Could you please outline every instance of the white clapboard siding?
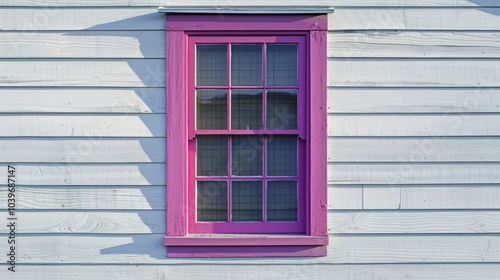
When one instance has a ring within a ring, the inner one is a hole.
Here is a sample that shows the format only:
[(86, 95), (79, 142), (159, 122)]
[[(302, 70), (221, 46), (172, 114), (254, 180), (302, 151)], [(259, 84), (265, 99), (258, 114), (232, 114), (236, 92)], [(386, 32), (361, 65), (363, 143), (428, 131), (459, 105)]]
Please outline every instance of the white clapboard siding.
[(330, 211), (328, 217), (329, 233), (356, 234), (377, 234), (386, 233), (390, 234), (395, 233), (407, 234), (464, 233), (500, 233), (500, 211), (478, 211), (457, 210), (453, 211), (364, 211), (360, 212), (350, 211)]
[[(240, 0), (192, 0), (188, 1), (178, 0), (172, 0), (167, 2), (159, 0), (59, 0), (3, 0), (0, 6), (40, 6), (42, 7), (47, 6), (51, 7), (58, 6), (122, 6), (126, 7), (133, 6), (150, 6), (155, 7), (163, 5), (166, 6), (182, 7), (189, 6), (193, 7), (200, 6), (221, 6), (230, 4), (234, 6), (281, 6), (285, 3), (279, 0), (255, 0), (251, 2)], [(368, 7), (386, 6), (395, 7), (401, 6), (410, 7), (422, 7), (421, 3), (417, 1), (399, 0), (393, 0), (389, 1), (385, 0), (309, 0), (306, 2), (298, 0), (291, 0), (286, 2), (287, 5), (292, 6), (317, 5), (322, 6), (345, 7)], [(438, 7), (444, 6), (449, 7), (478, 7), (482, 6), (495, 7), (500, 7), (500, 4), (495, 0), (425, 0), (425, 6)]]
[(359, 210), (363, 209), (368, 210), (393, 210), (397, 209), (404, 210), (440, 210), (447, 209), (460, 210), (467, 209), (500, 210), (500, 184), (459, 184), (421, 185), (417, 184), (413, 185), (400, 185), (396, 184), (386, 185), (368, 185), (330, 184), (328, 190), (328, 208), (331, 210)]
[(69, 31), (67, 32), (12, 32), (0, 33), (0, 58), (165, 58), (165, 31)]
[[(16, 191), (16, 209), (39, 210), (93, 210), (97, 209), (102, 210), (165, 210), (166, 200), (165, 198), (166, 188), (164, 184), (159, 186), (73, 186), (59, 186), (53, 187), (49, 186), (45, 187), (39, 186), (17, 186)], [(3, 187), (0, 191), (1, 208), (6, 209), (7, 205), (7, 188)]]
[(110, 113), (165, 113), (166, 104), (165, 102), (166, 96), (164, 88), (133, 88), (117, 89), (109, 88), (105, 89), (85, 88), (73, 88), (69, 89), (51, 88), (0, 88), (0, 97), (2, 101), (0, 104), (0, 113)]
[(122, 163), (147, 163), (151, 162), (156, 163), (164, 163), (166, 156), (166, 138), (117, 139), (108, 139), (104, 138), (99, 140), (82, 138), (80, 139), (49, 139), (39, 138), (35, 139), (31, 138), (27, 139), (5, 139), (0, 139), (0, 162), (13, 163)]
[(0, 115), (0, 136), (7, 137), (27, 136), (54, 137), (62, 136), (67, 137), (81, 137), (81, 136), (98, 138), (105, 137), (164, 137), (166, 122), (164, 114), (120, 115), (39, 115), (28, 114), (26, 115)]
[[(468, 263), (496, 262), (500, 261), (500, 235), (398, 235), (332, 235), (328, 247), (328, 256), (320, 258), (274, 258), (272, 264), (319, 264), (406, 263), (437, 263), (441, 262), (454, 263)], [(15, 241), (22, 245), (16, 253), (19, 264), (46, 264), (50, 263), (67, 264), (179, 264), (187, 265), (193, 264), (221, 263), (220, 259), (178, 259), (166, 258), (166, 250), (163, 244), (164, 234), (120, 235), (63, 235), (59, 234), (25, 235), (18, 234)], [(269, 264), (269, 258), (234, 258), (223, 260), (225, 264)], [(7, 256), (3, 253), (0, 257), (0, 262), (5, 263)], [(7, 236), (2, 234), (0, 241), (5, 245)]]
[(345, 59), (337, 58), (328, 60), (328, 85), (341, 87), (472, 87), (476, 88), (487, 87), (496, 87), (500, 86), (500, 79), (498, 79), (498, 72), (500, 68), (500, 60), (456, 59), (451, 60), (445, 59), (428, 59), (424, 60), (420, 59)]
[(461, 115), (451, 114), (436, 114), (414, 115), (408, 114), (400, 115), (396, 114), (378, 115), (366, 115), (355, 114), (351, 115), (328, 115), (328, 136), (430, 136), (435, 137), (435, 141), (443, 141), (438, 137), (457, 136), (500, 136), (500, 114)]
[(79, 7), (66, 8), (62, 8), (52, 5), (52, 6), (43, 8), (37, 7), (30, 8), (16, 7), (5, 9), (0, 9), (0, 25), (3, 31), (38, 31), (51, 30), (55, 31), (84, 30), (123, 30), (127, 31), (136, 30), (165, 30), (165, 15), (158, 13), (156, 7), (141, 8), (143, 7), (129, 8), (102, 7), (98, 9), (90, 7), (83, 8)]
[[(48, 213), (37, 210), (32, 211), (17, 211), (17, 232), (25, 234), (32, 233), (90, 234), (135, 234), (166, 233), (166, 227), (165, 210), (159, 211), (122, 211), (118, 212), (100, 211), (52, 211)], [(7, 220), (8, 216), (8, 211), (1, 211), (0, 216), (3, 220)], [(0, 227), (0, 233), (9, 233), (8, 227)]]
[(332, 162), (442, 162), (500, 162), (500, 137), (496, 138), (436, 138), (429, 137), (425, 138), (328, 138), (328, 161)]
[[(207, 274), (216, 279), (220, 279), (232, 275), (237, 275), (241, 279), (252, 279), (256, 275), (263, 279), (285, 280), (290, 279), (308, 279), (323, 280), (332, 279), (355, 280), (390, 279), (402, 279), (406, 278), (413, 279), (471, 279), (496, 280), (500, 270), (500, 266), (495, 264), (460, 264), (429, 265), (425, 264), (412, 266), (392, 265), (325, 265), (303, 266), (286, 265), (272, 266), (247, 265), (243, 266), (232, 266), (212, 264), (208, 265), (197, 265), (195, 270), (189, 266), (163, 266), (159, 265), (143, 266), (99, 266), (95, 267), (81, 266), (44, 266), (38, 269), (43, 273), (38, 275), (36, 267), (29, 265), (23, 265), (24, 270), (16, 272), (16, 276), (26, 279), (36, 278), (37, 279), (64, 280), (68, 279), (85, 280), (90, 277), (96, 280), (121, 279), (149, 279), (153, 280), (172, 279), (187, 279), (198, 280), (207, 279)], [(9, 275), (7, 279), (18, 280)]]
[[(66, 164), (26, 165), (14, 165), (16, 172), (16, 184), (21, 185), (67, 186), (74, 185), (165, 185), (165, 163), (144, 164), (78, 164), (72, 165)], [(0, 165), (0, 174), (7, 174), (7, 165)], [(109, 199), (114, 198), (111, 194)], [(108, 199), (104, 196), (103, 199)]]
[(45, 60), (16, 59), (12, 60), (0, 60), (0, 84), (4, 87), (37, 87), (41, 86), (48, 87), (68, 86), (77, 87), (165, 87), (165, 59), (135, 59), (103, 60)]
[(465, 163), (431, 164), (425, 163), (404, 163), (406, 164), (394, 163), (390, 164), (364, 163), (336, 164), (330, 163), (328, 166), (328, 179), (330, 183), (339, 184), (487, 184), (500, 183), (500, 163), (477, 163), (475, 164)]
[(328, 57), (393, 57), (416, 58), (500, 58), (500, 32), (443, 32), (421, 31), (362, 31), (360, 32), (338, 32), (330, 33), (328, 37)]
[(328, 93), (328, 112), (331, 113), (500, 113), (500, 88), (386, 88), (329, 88)]
[(334, 279), (349, 280), (400, 279), (440, 279), (471, 280), (475, 279), (488, 280), (497, 280), (500, 273), (500, 264), (425, 264), (411, 265), (387, 264), (365, 265), (350, 265), (320, 264), (311, 266), (282, 264), (278, 265), (225, 265), (221, 263), (212, 263), (210, 264), (198, 264), (194, 267), (189, 265), (96, 265), (92, 266), (84, 265), (48, 265), (44, 266), (24, 265), (14, 273), (7, 274), (5, 280), (33, 279), (44, 280), (107, 280), (111, 279), (130, 280), (144, 279), (153, 280), (178, 279), (203, 280), (208, 279), (225, 279), (233, 275), (239, 279), (267, 279), (280, 280), (299, 279), (330, 280)]
[(500, 8), (456, 9), (458, 8), (420, 8), (416, 9), (408, 8), (369, 8), (363, 9), (348, 8), (344, 9), (338, 9), (333, 13), (329, 15), (329, 30), (431, 30), (484, 30), (488, 31), (500, 29), (500, 22), (497, 17), (500, 13)]

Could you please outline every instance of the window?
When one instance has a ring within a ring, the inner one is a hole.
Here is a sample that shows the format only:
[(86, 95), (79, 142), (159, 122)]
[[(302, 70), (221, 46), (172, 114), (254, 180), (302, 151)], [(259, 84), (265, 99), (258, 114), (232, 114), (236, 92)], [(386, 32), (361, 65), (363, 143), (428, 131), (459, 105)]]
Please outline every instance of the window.
[(328, 241), (326, 221), (326, 15), (213, 15), (167, 14), (167, 234), (165, 241), (168, 257), (324, 256)]

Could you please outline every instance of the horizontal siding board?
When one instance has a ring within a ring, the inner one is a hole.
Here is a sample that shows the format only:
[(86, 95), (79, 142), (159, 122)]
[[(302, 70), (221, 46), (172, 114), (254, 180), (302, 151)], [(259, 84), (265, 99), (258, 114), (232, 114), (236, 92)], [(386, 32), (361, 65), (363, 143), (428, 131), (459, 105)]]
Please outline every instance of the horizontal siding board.
[(500, 21), (497, 20), (500, 13), (500, 8), (455, 9), (457, 8), (420, 8), (416, 9), (406, 8), (389, 8), (379, 9), (375, 8), (355, 9), (338, 9), (329, 16), (329, 30), (415, 30), (455, 30), (459, 31), (470, 30), (485, 30), (487, 31), (500, 29)]
[(430, 137), (426, 138), (331, 138), (328, 139), (328, 161), (331, 162), (500, 162), (500, 138), (435, 138)]
[(500, 233), (500, 211), (489, 211), (491, 210), (479, 211), (456, 210), (452, 211), (367, 211), (357, 212), (351, 211), (347, 212), (341, 211), (340, 212), (334, 211), (329, 212), (328, 221), (330, 233), (355, 234), (429, 234), (444, 233), (448, 234), (459, 233), (466, 233), (470, 234), (477, 233)]
[(384, 88), (329, 88), (328, 93), (328, 112), (331, 113), (500, 113), (500, 89), (496, 88)]
[(11, 163), (151, 163), (164, 163), (166, 156), (166, 147), (165, 138), (118, 139), (102, 139), (98, 140), (81, 138), (82, 139), (52, 139), (48, 140), (41, 138), (36, 139), (0, 139), (0, 162)]
[(307, 279), (324, 280), (334, 279), (351, 280), (396, 279), (443, 279), (466, 280), (480, 279), (485, 280), (497, 280), (500, 270), (500, 264), (411, 264), (403, 265), (399, 264), (393, 265), (388, 264), (366, 265), (290, 265), (284, 264), (274, 265), (270, 259), (267, 265), (244, 264), (240, 265), (225, 265), (220, 263), (206, 264), (198, 264), (194, 267), (189, 265), (99, 265), (92, 266), (80, 265), (54, 265), (46, 266), (24, 265), (17, 271), (11, 275), (6, 275), (6, 280), (30, 279), (49, 280), (86, 280), (90, 279), (99, 280), (119, 279), (124, 280), (149, 279), (154, 280), (174, 279), (205, 280), (209, 274), (209, 279), (225, 279), (235, 275), (240, 279), (253, 279), (257, 278), (279, 280), (298, 279), (303, 280)]
[(500, 183), (500, 164), (485, 164), (487, 163), (477, 164), (460, 163), (452, 164), (435, 164), (415, 163), (411, 164), (389, 163), (382, 164), (362, 163), (338, 164), (329, 163), (328, 166), (328, 179), (330, 183), (335, 184), (491, 184)]
[[(151, 164), (77, 164), (73, 165), (65, 164), (57, 164), (33, 165), (24, 164), (15, 165), (16, 171), (16, 184), (21, 185), (68, 186), (95, 185), (165, 185), (165, 164), (153, 163)], [(2, 174), (7, 174), (7, 165), (0, 166), (0, 171), (5, 172)], [(113, 199), (113, 195), (110, 195), (109, 199)]]
[(107, 61), (101, 60), (37, 60), (19, 59), (17, 60), (0, 60), (0, 84), (4, 87), (59, 87), (63, 86), (68, 87), (165, 87), (165, 59), (133, 59), (111, 60)]
[(146, 8), (139, 7), (135, 8), (125, 8), (105, 7), (97, 9), (92, 7), (59, 8), (56, 4), (45, 8), (30, 8), (16, 7), (0, 9), (0, 25), (3, 31), (60, 31), (83, 30), (103, 30), (107, 31), (114, 30), (165, 30), (165, 15), (157, 13), (157, 9), (152, 7)]
[[(328, 257), (316, 258), (281, 258), (273, 259), (273, 264), (321, 264), (406, 263), (463, 263), (500, 262), (500, 237), (495, 235), (432, 235), (428, 236), (410, 235), (390, 235), (386, 236), (370, 235), (333, 235), (330, 239)], [(130, 235), (126, 236), (94, 235), (65, 235), (45, 234), (43, 235), (18, 235), (16, 239), (23, 246), (17, 253), (19, 264), (47, 264), (51, 263), (66, 264), (205, 264), (221, 262), (217, 259), (166, 259), (166, 250), (163, 244), (164, 234)], [(268, 258), (239, 259), (235, 258), (222, 260), (226, 264), (265, 264), (270, 262)], [(1, 262), (5, 263), (7, 256), (3, 253), (0, 257)], [(0, 242), (6, 243), (6, 235), (1, 235)]]
[(2, 101), (0, 104), (0, 113), (165, 113), (166, 109), (165, 96), (165, 88), (133, 88), (119, 89), (107, 88), (109, 89), (79, 88), (64, 89), (56, 88), (0, 88), (0, 97)]
[(500, 81), (497, 74), (500, 69), (500, 60), (455, 59), (451, 60), (425, 59), (348, 59), (339, 59), (337, 58), (328, 60), (328, 85), (342, 87), (471, 87), (475, 88), (494, 87), (500, 86)]
[[(70, 234), (135, 234), (161, 233), (165, 233), (166, 229), (165, 211), (115, 211), (111, 212), (107, 211), (70, 211), (66, 210), (45, 212), (36, 210), (34, 211), (23, 211), (17, 210), (17, 233), (29, 234), (40, 233), (49, 234), (53, 233)], [(8, 215), (6, 211), (1, 211), (0, 216), (3, 220), (7, 220)], [(8, 227), (1, 227), (0, 233), (8, 233)]]
[[(159, 210), (164, 211), (166, 203), (165, 194), (166, 190), (165, 186), (69, 186), (46, 187), (38, 186), (18, 186), (16, 190), (17, 199), (16, 204), (16, 209), (33, 210), (46, 214), (53, 210), (155, 210)], [(6, 188), (3, 188), (0, 192), (3, 196), (0, 199), (2, 209), (6, 209), (7, 201)]]
[[(122, 6), (126, 7), (131, 6), (150, 6), (154, 7), (158, 6), (165, 5), (165, 1), (155, 0), (136, 0), (132, 1), (128, 0), (42, 0), (4, 0), (0, 6), (28, 6), (26, 7), (36, 6)], [(415, 1), (401, 0), (393, 0), (389, 1), (383, 0), (310, 0), (306, 2), (298, 0), (287, 1), (287, 5), (292, 6), (316, 5), (340, 7), (346, 6), (355, 7), (362, 7), (393, 6), (422, 7), (421, 3)], [(494, 7), (500, 7), (500, 4), (494, 0), (425, 0), (425, 6), (438, 7), (442, 6), (471, 7), (483, 6)], [(222, 3), (218, 0), (191, 0), (187, 2), (180, 0), (168, 1), (168, 7), (187, 6), (195, 7), (198, 6), (217, 6), (228, 3)], [(283, 2), (276, 0), (255, 0), (250, 3), (239, 0), (231, 0), (232, 5), (245, 6), (251, 5), (260, 6), (282, 6)]]
[(449, 114), (437, 114), (413, 115), (409, 114), (399, 115), (378, 115), (355, 114), (351, 115), (328, 115), (328, 136), (428, 136), (435, 137), (435, 141), (443, 141), (443, 138), (449, 136), (496, 136), (500, 135), (500, 114), (459, 115)]
[(363, 186), (336, 186), (330, 185), (328, 188), (328, 209), (363, 209)]
[(0, 137), (17, 137), (22, 136), (39, 137), (98, 137), (165, 137), (165, 132), (166, 122), (164, 114), (120, 115), (37, 115), (30, 114), (28, 115), (0, 115)]
[(83, 58), (165, 58), (165, 31), (69, 31), (67, 32), (6, 32), (0, 33), (0, 58)]
[(422, 31), (418, 32), (406, 31), (360, 31), (358, 32), (336, 32), (328, 34), (328, 57), (370, 57), (387, 58), (391, 57), (410, 58), (500, 58), (500, 32), (442, 32)]

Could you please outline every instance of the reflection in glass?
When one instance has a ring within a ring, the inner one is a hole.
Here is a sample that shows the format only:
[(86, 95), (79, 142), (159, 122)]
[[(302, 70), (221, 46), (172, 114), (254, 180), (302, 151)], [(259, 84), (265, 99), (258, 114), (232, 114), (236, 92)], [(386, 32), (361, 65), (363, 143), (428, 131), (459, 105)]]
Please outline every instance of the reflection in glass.
[(262, 75), (262, 45), (257, 45), (246, 44), (242, 45), (231, 45), (231, 84), (234, 86), (257, 86), (262, 85), (263, 76)]
[(274, 86), (294, 86), (298, 85), (298, 70), (297, 45), (293, 44), (267, 44), (267, 85)]
[(232, 181), (232, 221), (262, 221), (262, 181)]
[(196, 125), (197, 129), (227, 129), (227, 90), (196, 90)]
[(297, 181), (267, 181), (267, 221), (297, 221)]
[(233, 129), (244, 130), (255, 129), (259, 130), (263, 128), (262, 117), (262, 90), (232, 90), (231, 95), (231, 128)]
[(220, 86), (227, 85), (228, 80), (227, 45), (223, 44), (198, 44), (196, 47), (196, 82), (198, 86)]
[(298, 115), (297, 110), (297, 90), (291, 89), (281, 89), (277, 90), (267, 90), (267, 119), (266, 121), (267, 129), (289, 130), (293, 130), (297, 129), (297, 119)]
[(235, 176), (255, 176), (263, 174), (263, 164), (262, 160), (263, 146), (262, 139), (257, 136), (232, 136), (232, 174)]
[[(196, 154), (197, 160), (197, 176), (228, 176), (228, 140), (226, 136), (197, 135), (197, 150)], [(170, 176), (183, 176), (180, 174), (173, 174)]]
[(228, 206), (227, 185), (227, 181), (197, 181), (197, 221), (227, 221), (228, 213)]

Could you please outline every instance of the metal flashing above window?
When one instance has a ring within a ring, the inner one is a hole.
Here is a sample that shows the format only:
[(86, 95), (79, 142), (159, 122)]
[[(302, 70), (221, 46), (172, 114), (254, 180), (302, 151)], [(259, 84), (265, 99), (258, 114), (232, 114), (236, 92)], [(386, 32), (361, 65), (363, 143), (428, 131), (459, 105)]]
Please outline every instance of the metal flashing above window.
[(220, 7), (215, 7), (200, 6), (196, 7), (158, 7), (158, 13), (185, 14), (283, 14), (287, 15), (296, 14), (324, 14), (333, 12), (335, 8), (326, 6), (242, 6), (234, 7), (230, 6)]

